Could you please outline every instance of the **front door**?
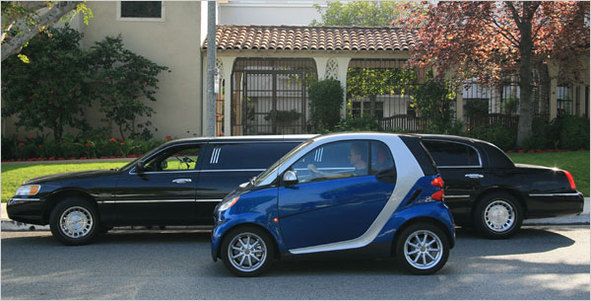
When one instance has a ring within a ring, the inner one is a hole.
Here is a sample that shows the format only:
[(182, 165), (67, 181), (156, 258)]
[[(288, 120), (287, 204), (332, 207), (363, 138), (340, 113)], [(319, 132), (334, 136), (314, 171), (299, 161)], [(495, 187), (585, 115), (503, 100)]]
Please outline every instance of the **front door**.
[(317, 147), (292, 165), (289, 170), (297, 173), (299, 184), (280, 187), (278, 191), (279, 220), (282, 233), (289, 250), (345, 241), (357, 238), (365, 233), (389, 200), (395, 185), (395, 177), (391, 173), (384, 177), (384, 171), (395, 171), (391, 153), (387, 152), (386, 162), (378, 162), (380, 149), (388, 149), (383, 143), (376, 141), (356, 140), (350, 141), (330, 143)]
[(143, 169), (134, 168), (120, 179), (115, 192), (118, 224), (143, 225), (176, 225), (191, 224), (195, 222), (197, 206), (195, 196), (195, 190), (199, 177), (198, 168), (200, 163), (199, 156), (202, 145), (193, 143), (173, 146), (162, 150), (144, 162)]

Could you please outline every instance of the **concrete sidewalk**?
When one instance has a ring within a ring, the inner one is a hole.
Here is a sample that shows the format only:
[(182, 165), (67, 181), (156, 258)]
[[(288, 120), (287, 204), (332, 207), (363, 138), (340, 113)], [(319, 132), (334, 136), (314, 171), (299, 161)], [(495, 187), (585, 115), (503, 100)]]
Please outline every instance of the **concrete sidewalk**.
[[(585, 198), (584, 208), (582, 213), (580, 215), (538, 219), (528, 219), (523, 222), (524, 225), (581, 225), (579, 224), (590, 225), (590, 198)], [(49, 225), (41, 226), (18, 222), (10, 220), (6, 212), (6, 203), (1, 203), (1, 231), (49, 231)], [(166, 229), (203, 229), (203, 226), (181, 226), (179, 227), (175, 226), (173, 227), (166, 227)], [(146, 227), (129, 226), (125, 227), (118, 227), (115, 229), (142, 230), (146, 230)]]

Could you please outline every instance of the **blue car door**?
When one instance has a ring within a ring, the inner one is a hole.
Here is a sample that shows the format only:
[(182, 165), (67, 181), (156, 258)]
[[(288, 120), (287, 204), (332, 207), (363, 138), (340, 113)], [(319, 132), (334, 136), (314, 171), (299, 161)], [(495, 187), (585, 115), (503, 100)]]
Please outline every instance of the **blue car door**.
[(288, 170), (296, 172), (298, 179), (298, 184), (278, 187), (279, 223), (284, 240), (289, 250), (345, 241), (357, 238), (365, 233), (383, 208), (394, 190), (396, 175), (391, 153), (385, 144), (378, 141), (354, 140), (324, 144), (312, 150), (292, 165)]

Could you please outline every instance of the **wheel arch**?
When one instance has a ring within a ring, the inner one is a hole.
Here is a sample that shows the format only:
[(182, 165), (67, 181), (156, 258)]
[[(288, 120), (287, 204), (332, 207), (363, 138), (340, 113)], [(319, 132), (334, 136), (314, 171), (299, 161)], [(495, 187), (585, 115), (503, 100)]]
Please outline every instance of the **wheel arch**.
[(414, 224), (422, 222), (429, 223), (441, 229), (445, 234), (450, 246), (450, 249), (454, 247), (455, 243), (454, 238), (446, 226), (440, 221), (434, 218), (428, 217), (418, 217), (405, 221), (397, 230), (391, 245), (391, 254), (396, 257), (396, 244), (402, 233), (405, 229)]
[(485, 190), (479, 193), (475, 198), (475, 203), (474, 201), (471, 207), (470, 214), (471, 220), (474, 215), (476, 208), (481, 201), (488, 195), (496, 193), (501, 193), (508, 194), (514, 197), (515, 199), (521, 207), (524, 217), (527, 216), (527, 204), (522, 194), (517, 191), (517, 190), (505, 187), (494, 187)]
[(97, 218), (100, 222), (100, 213), (98, 209), (98, 205), (95, 199), (89, 194), (83, 191), (74, 189), (65, 189), (67, 190), (62, 190), (51, 195), (46, 201), (43, 213), (43, 222), (48, 223), (52, 211), (58, 203), (62, 200), (70, 198), (77, 198), (85, 200), (91, 203), (94, 207), (96, 214), (99, 215)]
[[(244, 227), (254, 227), (266, 233), (272, 240), (272, 244), (274, 256), (275, 259), (279, 259), (280, 255), (279, 248), (277, 241), (275, 237), (269, 230), (262, 226), (258, 224), (254, 223), (241, 223), (233, 226), (225, 231), (223, 235), (220, 237), (219, 241), (222, 242), (226, 239), (227, 234), (231, 232), (236, 229)], [(217, 248), (216, 254), (216, 258), (221, 258), (221, 252), (222, 248), (220, 243), (220, 247)]]

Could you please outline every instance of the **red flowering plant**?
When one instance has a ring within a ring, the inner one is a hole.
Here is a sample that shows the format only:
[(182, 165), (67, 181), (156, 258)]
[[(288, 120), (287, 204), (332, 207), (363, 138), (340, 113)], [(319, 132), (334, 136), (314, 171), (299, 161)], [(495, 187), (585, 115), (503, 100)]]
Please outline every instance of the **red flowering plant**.
[(23, 127), (28, 130), (36, 129), (40, 131), (47, 129), (52, 130), (54, 140), (60, 142), (64, 136), (64, 128), (69, 127), (76, 129), (82, 128), (86, 123), (80, 111), (90, 103), (87, 80), (88, 61), (86, 53), (79, 47), (79, 42), (82, 37), (81, 33), (69, 27), (59, 28), (50, 28), (29, 41), (29, 45), (20, 52), (28, 58), (26, 63), (14, 55), (2, 61), (2, 117), (16, 116), (16, 126)]

